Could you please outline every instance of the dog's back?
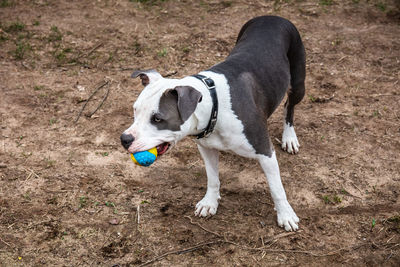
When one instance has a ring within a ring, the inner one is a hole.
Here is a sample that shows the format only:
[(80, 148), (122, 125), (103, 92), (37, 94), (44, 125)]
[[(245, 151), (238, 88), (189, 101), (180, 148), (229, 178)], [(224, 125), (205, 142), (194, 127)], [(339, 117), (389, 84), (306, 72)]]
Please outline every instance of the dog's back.
[[(289, 21), (283, 18), (274, 16), (260, 16), (249, 21), (243, 26), (238, 35), (236, 45), (225, 61), (214, 66), (209, 70), (224, 74), (229, 77), (231, 84), (231, 90), (238, 90), (242, 91), (243, 86), (256, 86), (252, 90), (254, 93), (251, 98), (255, 98), (259, 105), (264, 106), (267, 117), (269, 117), (282, 100), (290, 84), (299, 80), (304, 80), (305, 72), (305, 55), (304, 48), (299, 34), (295, 26)], [(251, 73), (251, 77), (247, 74), (243, 73)], [(235, 80), (238, 84), (233, 84)], [(259, 94), (261, 90), (264, 94)], [(244, 97), (240, 97), (242, 102)], [(260, 66), (266, 66), (261, 69)]]
[[(210, 71), (223, 74), (227, 77), (234, 112), (243, 123), (246, 136), (259, 153), (266, 154), (265, 148), (269, 148), (267, 132), (266, 120), (274, 111), (283, 99), (288, 88), (292, 88), (289, 94), (295, 105), (301, 100), (304, 94), (305, 64), (305, 51), (299, 33), (294, 25), (289, 21), (283, 18), (274, 16), (263, 16), (254, 18), (246, 23), (239, 32), (236, 45), (226, 60), (210, 68)], [(291, 111), (287, 115), (292, 118)], [(255, 121), (259, 125), (253, 125)]]

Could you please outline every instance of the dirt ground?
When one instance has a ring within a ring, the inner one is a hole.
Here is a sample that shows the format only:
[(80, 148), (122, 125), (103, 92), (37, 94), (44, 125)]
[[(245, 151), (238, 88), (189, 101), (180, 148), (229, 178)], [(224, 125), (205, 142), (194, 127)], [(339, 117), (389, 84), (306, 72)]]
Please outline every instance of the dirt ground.
[[(399, 1), (351, 0), (277, 0), (273, 1), (249, 0), (202, 1), (188, 0), (100, 0), (94, 1), (0, 0), (0, 9), (0, 266), (134, 266), (148, 264), (159, 266), (267, 266), (278, 265), (301, 266), (342, 265), (365, 266), (399, 266), (400, 262), (400, 24)], [(277, 226), (276, 216), (265, 178), (257, 162), (221, 152), (220, 172), (222, 199), (216, 216), (204, 219), (194, 217), (194, 205), (205, 195), (206, 177), (203, 163), (193, 141), (187, 138), (148, 168), (135, 166), (121, 145), (118, 137), (132, 122), (132, 104), (142, 89), (139, 79), (129, 78), (132, 70), (154, 68), (164, 75), (178, 77), (194, 74), (224, 59), (232, 48), (241, 26), (252, 17), (267, 14), (279, 15), (289, 19), (299, 28), (307, 51), (307, 68), (306, 95), (295, 111), (295, 126), (301, 146), (299, 155), (290, 155), (279, 148), (282, 129), (282, 106), (268, 121), (280, 166), (283, 181), (289, 200), (300, 219), (300, 231), (289, 234)], [(88, 103), (79, 118), (79, 114), (88, 99)]]

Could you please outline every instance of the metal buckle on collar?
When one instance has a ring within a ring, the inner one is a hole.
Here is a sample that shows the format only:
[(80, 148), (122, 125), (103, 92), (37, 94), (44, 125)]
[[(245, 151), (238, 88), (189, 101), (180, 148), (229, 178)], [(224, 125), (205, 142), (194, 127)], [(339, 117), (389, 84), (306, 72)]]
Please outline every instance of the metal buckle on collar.
[(205, 77), (201, 79), (203, 83), (207, 86), (209, 90), (211, 89), (215, 89), (215, 85), (214, 81), (211, 78)]

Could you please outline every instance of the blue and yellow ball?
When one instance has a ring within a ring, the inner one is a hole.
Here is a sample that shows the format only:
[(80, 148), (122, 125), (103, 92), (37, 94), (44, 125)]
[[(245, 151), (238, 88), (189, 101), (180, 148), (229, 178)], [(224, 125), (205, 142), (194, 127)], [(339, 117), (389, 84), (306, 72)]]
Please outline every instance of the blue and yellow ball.
[(146, 151), (136, 152), (138, 153), (131, 154), (131, 157), (134, 163), (140, 166), (144, 166), (147, 167), (151, 165), (156, 160), (157, 156), (157, 149), (155, 148), (153, 148)]

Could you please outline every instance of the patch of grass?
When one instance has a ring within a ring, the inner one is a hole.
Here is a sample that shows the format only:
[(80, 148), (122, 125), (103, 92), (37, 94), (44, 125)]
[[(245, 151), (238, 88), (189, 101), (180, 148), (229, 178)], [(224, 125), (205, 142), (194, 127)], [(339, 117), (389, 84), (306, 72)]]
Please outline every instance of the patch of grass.
[(60, 31), (57, 26), (51, 26), (50, 31), (50, 33), (48, 37), (49, 42), (52, 42), (61, 41), (63, 37), (62, 33)]
[(6, 35), (1, 32), (0, 33), (0, 42), (3, 42), (9, 40), (9, 39)]
[(191, 49), (188, 47), (184, 47), (182, 50), (183, 52), (187, 54), (188, 53), (189, 53)]
[(162, 49), (162, 50), (157, 53), (158, 57), (165, 57), (168, 53), (167, 49), (165, 48)]
[(40, 24), (41, 23), (37, 20), (36, 19), (33, 23), (33, 26), (39, 26)]
[(106, 200), (105, 204), (108, 208), (109, 207), (113, 208), (113, 213), (116, 214), (118, 213), (116, 206), (113, 202), (107, 201)]
[(21, 142), (24, 137), (22, 136), (21, 136), (15, 141), (17, 146), (18, 147), (22, 146), (22, 143)]
[(72, 52), (72, 49), (70, 48), (65, 48), (63, 49), (54, 51), (53, 53), (53, 57), (54, 57), (58, 65), (61, 65), (68, 62), (73, 62), (74, 60), (69, 59), (67, 54)]
[(31, 201), (30, 193), (29, 192), (25, 192), (27, 193), (23, 194), (23, 198), (28, 201)]
[(116, 206), (113, 202), (107, 201), (106, 200), (105, 204), (107, 207), (111, 207), (115, 208)]
[(132, 45), (134, 52), (135, 55), (139, 53), (142, 49), (142, 46), (139, 42), (135, 41)]
[(66, 57), (66, 53), (63, 51), (57, 51), (59, 52), (55, 52), (54, 55), (55, 59), (59, 62), (61, 62), (65, 61)]
[(24, 30), (26, 26), (24, 23), (17, 21), (18, 22), (14, 22), (9, 25), (9, 26), (4, 29), (7, 33), (14, 33), (19, 32)]
[(385, 12), (387, 8), (386, 4), (382, 2), (380, 2), (375, 5), (380, 11)]
[(140, 203), (143, 204), (150, 204), (150, 202), (146, 200), (144, 200)]
[(340, 196), (336, 195), (333, 197), (333, 201), (338, 204), (339, 203), (343, 202), (342, 201), (342, 198)]
[(376, 221), (375, 218), (372, 218), (371, 227), (372, 230), (376, 225)]
[(64, 240), (64, 237), (68, 235), (68, 232), (64, 231), (63, 231), (61, 235), (61, 240)]
[(316, 98), (314, 96), (310, 95), (308, 96), (310, 101), (313, 102), (317, 101), (316, 100)]
[(0, 0), (0, 8), (4, 8), (13, 6), (14, 4), (14, 2), (13, 1), (5, 0)]
[(57, 119), (55, 118), (51, 118), (49, 122), (49, 125), (52, 125), (56, 123), (57, 121)]
[(39, 91), (44, 89), (44, 86), (42, 85), (36, 85), (33, 87), (34, 91)]
[(224, 8), (227, 8), (231, 7), (233, 3), (231, 2), (233, 1), (222, 1), (222, 3), (221, 3)]
[(85, 196), (81, 196), (79, 199), (79, 209), (84, 208), (86, 205), (87, 207), (88, 198)]
[(349, 192), (347, 191), (343, 188), (341, 189), (341, 193), (345, 195), (349, 195)]
[(320, 5), (325, 6), (329, 6), (333, 5), (334, 1), (332, 0), (320, 0), (319, 3)]
[[(283, 3), (290, 3), (291, 0), (275, 0), (273, 5), (274, 11), (279, 11), (281, 8)], [(229, 6), (228, 6), (226, 7), (231, 7)]]
[(394, 224), (392, 229), (398, 232), (399, 234), (400, 232), (400, 215), (396, 215), (394, 216), (393, 216), (387, 219), (387, 221), (392, 223)]
[(332, 42), (332, 46), (337, 46), (341, 44), (342, 44), (342, 39), (340, 38), (335, 38), (334, 42), (333, 40)]
[(330, 198), (328, 198), (330, 197), (326, 195), (322, 197), (325, 204), (330, 204), (331, 202)]
[(100, 155), (104, 157), (109, 156), (109, 152), (95, 152), (96, 155)]
[(56, 162), (56, 161), (46, 157), (45, 159), (44, 157), (44, 161), (46, 166), (45, 168), (47, 169), (53, 167), (54, 167), (54, 166)]
[(378, 110), (374, 110), (376, 111), (373, 111), (372, 116), (375, 117), (380, 117), (381, 114), (380, 113)]
[(394, 216), (393, 216), (387, 219), (388, 221), (398, 223), (400, 224), (400, 215), (396, 215)]
[(24, 58), (28, 52), (30, 52), (32, 49), (31, 45), (29, 43), (22, 41), (18, 41), (16, 44), (16, 48), (13, 52), (15, 59), (20, 60), (24, 59)]

